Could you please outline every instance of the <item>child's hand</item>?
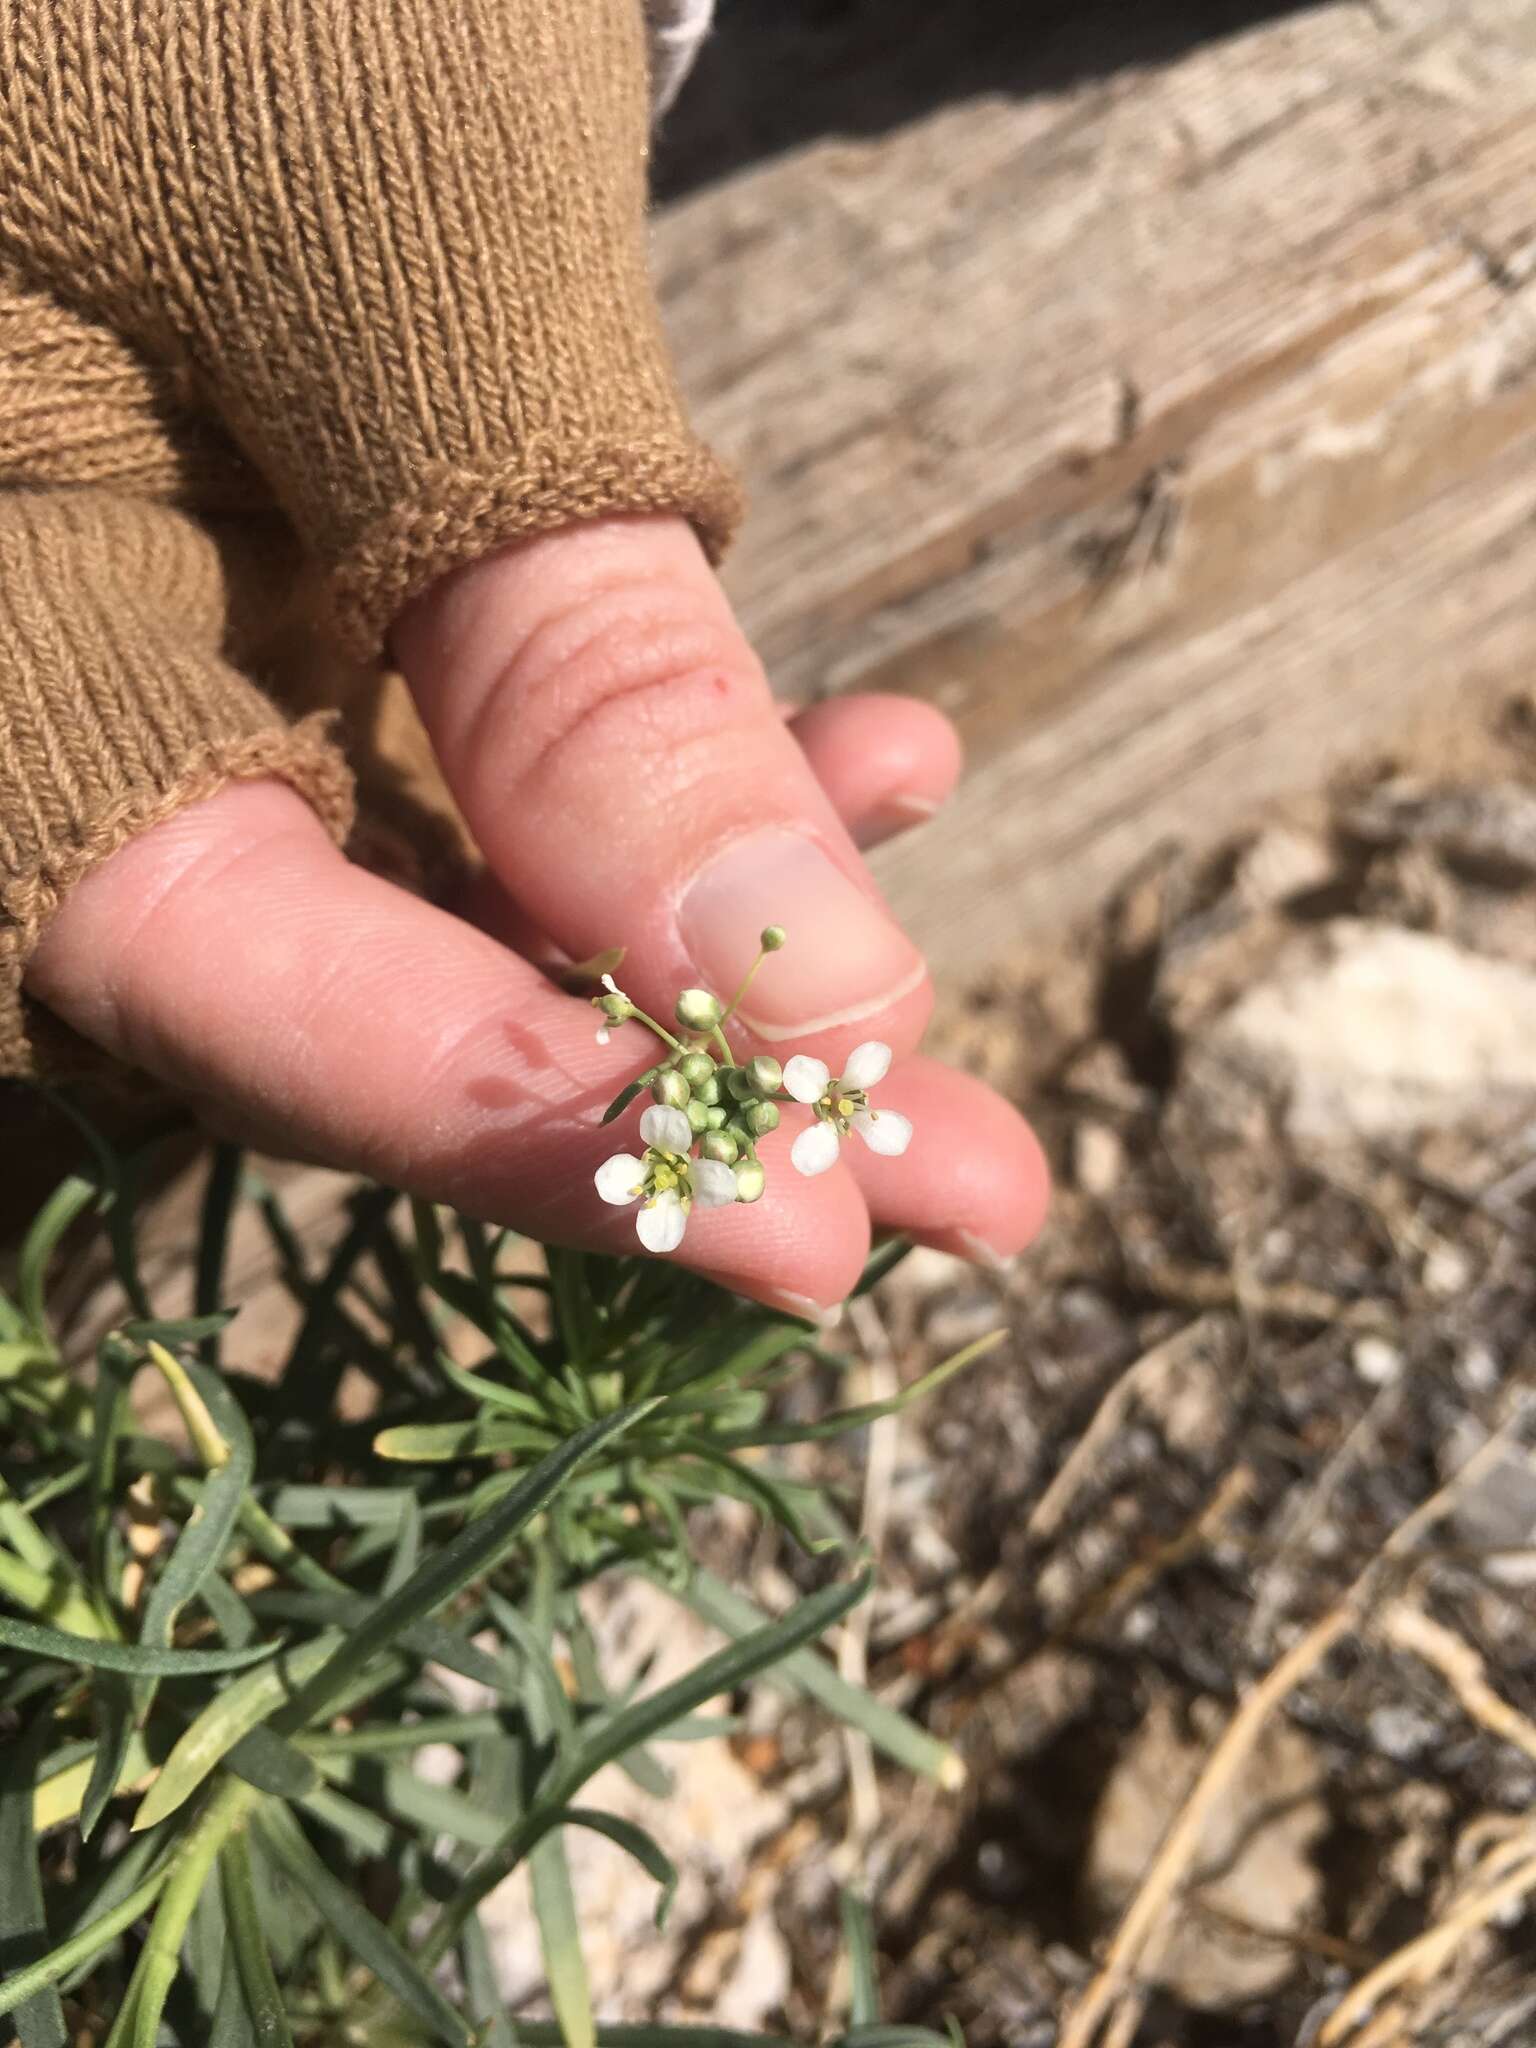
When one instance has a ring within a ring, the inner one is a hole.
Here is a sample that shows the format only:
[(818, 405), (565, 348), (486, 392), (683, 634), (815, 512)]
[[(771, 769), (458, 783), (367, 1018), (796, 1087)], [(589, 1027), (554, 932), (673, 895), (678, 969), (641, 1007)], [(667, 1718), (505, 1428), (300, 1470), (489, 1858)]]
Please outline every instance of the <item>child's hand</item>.
[(887, 913), (856, 849), (942, 801), (959, 768), (954, 736), (939, 715), (909, 700), (856, 699), (822, 705), (786, 726), (690, 530), (673, 518), (620, 518), (572, 528), (497, 554), (447, 577), (405, 612), (392, 638), (452, 787), (500, 883), (476, 908), (487, 933), (348, 864), (298, 794), (276, 782), (242, 783), (181, 811), (105, 861), (67, 897), (34, 955), (28, 987), (90, 1038), (199, 1098), (215, 1128), (366, 1172), (542, 1236), (632, 1251), (633, 1219), (595, 1199), (592, 1170), (625, 1132), (597, 1128), (602, 1107), (648, 1056), (624, 1031), (600, 1048), (590, 1006), (560, 993), (509, 946), (537, 953), (542, 939), (576, 960), (622, 941), (626, 989), (665, 1012), (679, 986), (735, 987), (766, 924), (784, 924), (791, 942), (764, 967), (745, 1010), (755, 1049), (841, 1059), (859, 1039), (889, 1040), (899, 1060), (881, 1095), (917, 1127), (905, 1157), (875, 1160), (851, 1145), (836, 1168), (810, 1181), (788, 1170), (791, 1126), (764, 1142), (770, 1190), (757, 1205), (701, 1213), (686, 1238), (689, 1263), (747, 1292), (802, 1308), (838, 1301), (854, 1283), (874, 1228), (897, 1228), (969, 1256), (1008, 1258), (1030, 1238), (1042, 1211), (1046, 1180), (1035, 1143), (1014, 1111), (974, 1081), (912, 1054), (931, 1004), (923, 962)]

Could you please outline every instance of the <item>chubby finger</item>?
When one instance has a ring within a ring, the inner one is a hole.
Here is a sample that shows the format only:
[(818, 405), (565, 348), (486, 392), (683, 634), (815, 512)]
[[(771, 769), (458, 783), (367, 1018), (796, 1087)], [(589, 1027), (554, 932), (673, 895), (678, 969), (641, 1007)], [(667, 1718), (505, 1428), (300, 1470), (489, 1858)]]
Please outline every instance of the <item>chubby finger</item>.
[(850, 693), (810, 705), (794, 713), (788, 723), (810, 766), (858, 847), (866, 850), (931, 818), (952, 793), (961, 773), (962, 755), (958, 734), (946, 715), (923, 700), (882, 693)]
[[(218, 1105), (223, 1119), (275, 1147), (338, 1165), (556, 1241), (614, 1252), (638, 1250), (634, 1213), (599, 1200), (592, 1176), (609, 1153), (638, 1150), (635, 1110), (604, 1131), (600, 1113), (646, 1056), (628, 1034), (598, 1045), (590, 1005), (564, 995), (487, 936), (346, 862), (302, 799), (271, 781), (228, 787), (130, 842), (72, 889), (42, 939), (27, 975), (28, 990), (94, 1042), (192, 1096)], [(849, 1173), (813, 1190), (797, 1180), (784, 1159), (770, 1175), (771, 1196), (750, 1208), (694, 1209), (683, 1249), (684, 1263), (758, 1299), (831, 1304), (856, 1281), (868, 1243), (867, 1209)]]
[(1049, 1171), (1038, 1141), (1022, 1115), (981, 1081), (922, 1055), (897, 1062), (873, 1094), (873, 1106), (899, 1112), (912, 1122), (912, 1139), (899, 1157), (876, 1157), (852, 1135), (844, 1142), (841, 1159), (863, 1190), (877, 1229), (897, 1232), (994, 1268), (1007, 1265), (1034, 1239), (1044, 1219), (1049, 1197)]
[(932, 997), (922, 959), (886, 908), (836, 808), (779, 714), (764, 677), (691, 530), (672, 517), (595, 520), (492, 555), (447, 577), (398, 620), (392, 640), (450, 783), (492, 869), (526, 915), (574, 958), (620, 943), (629, 948), (638, 998), (660, 1003), (690, 983), (728, 994), (745, 973), (766, 924), (785, 925), (792, 942), (755, 984), (742, 1018), (759, 1045), (835, 1045), (853, 1028), (910, 1050), (926, 1021)]

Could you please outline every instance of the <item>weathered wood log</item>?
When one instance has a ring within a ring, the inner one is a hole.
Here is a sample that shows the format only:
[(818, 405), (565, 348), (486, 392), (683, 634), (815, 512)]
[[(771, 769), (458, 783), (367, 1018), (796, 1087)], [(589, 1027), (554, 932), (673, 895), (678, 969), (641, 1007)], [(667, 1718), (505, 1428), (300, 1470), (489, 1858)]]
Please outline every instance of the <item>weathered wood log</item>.
[[(943, 819), (879, 857), (880, 874), (946, 977), (1085, 908), (1155, 842), (1226, 831), (1268, 796), (1315, 780), (1427, 693), (1526, 676), (1536, 649), (1536, 11), (1524, 0), (1337, 0), (1125, 69), (1032, 91), (1027, 53), (984, 92), (961, 54), (965, 95), (870, 137), (812, 139), (664, 208), (657, 226), (658, 271), (683, 374), (704, 431), (744, 466), (755, 510), (728, 581), (777, 682), (792, 693), (890, 687), (927, 695), (956, 716), (973, 763), (964, 792)], [(900, 54), (900, 5), (868, 15), (871, 105)], [(836, 45), (852, 127), (861, 101), (847, 32)], [(1078, 44), (1112, 22), (1114, 6), (1078, 9)], [(713, 63), (726, 63), (734, 18), (727, 12)]]

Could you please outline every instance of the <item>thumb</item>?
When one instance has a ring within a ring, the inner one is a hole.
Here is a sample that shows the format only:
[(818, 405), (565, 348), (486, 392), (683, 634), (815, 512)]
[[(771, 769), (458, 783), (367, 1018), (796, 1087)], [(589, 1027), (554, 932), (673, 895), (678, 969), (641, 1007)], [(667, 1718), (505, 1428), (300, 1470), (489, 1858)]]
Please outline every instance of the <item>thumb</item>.
[(763, 673), (689, 527), (660, 516), (599, 520), (499, 552), (442, 580), (398, 620), (393, 642), (453, 790), (492, 869), (519, 907), (576, 959), (620, 942), (632, 950), (625, 983), (642, 1002), (697, 983), (728, 994), (749, 967), (763, 926), (783, 924), (792, 941), (755, 983), (742, 1020), (764, 1044), (827, 1038), (834, 1061), (847, 1051), (849, 1030), (910, 1049), (925, 1023), (931, 998), (922, 958), (891, 917), (847, 832), (778, 711)]

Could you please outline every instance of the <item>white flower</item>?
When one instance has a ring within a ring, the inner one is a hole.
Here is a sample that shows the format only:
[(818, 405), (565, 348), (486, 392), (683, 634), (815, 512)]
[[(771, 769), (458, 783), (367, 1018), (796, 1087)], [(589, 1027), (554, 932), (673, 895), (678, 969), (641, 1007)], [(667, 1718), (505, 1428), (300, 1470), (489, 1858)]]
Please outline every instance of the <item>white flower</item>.
[(694, 1136), (684, 1113), (676, 1108), (653, 1104), (642, 1115), (639, 1132), (647, 1147), (643, 1158), (621, 1153), (610, 1157), (597, 1171), (594, 1182), (601, 1199), (618, 1206), (642, 1202), (635, 1224), (642, 1245), (653, 1254), (674, 1252), (682, 1242), (691, 1206), (706, 1208), (733, 1203), (737, 1197), (736, 1178), (729, 1165), (688, 1157)]
[(797, 1136), (791, 1151), (791, 1162), (803, 1175), (814, 1176), (827, 1170), (836, 1162), (843, 1136), (854, 1129), (873, 1151), (884, 1156), (898, 1156), (906, 1151), (913, 1135), (910, 1120), (894, 1111), (874, 1111), (868, 1104), (868, 1091), (883, 1079), (892, 1061), (891, 1049), (880, 1041), (868, 1041), (855, 1048), (846, 1059), (842, 1075), (834, 1079), (824, 1061), (796, 1054), (784, 1065), (784, 1087), (795, 1100), (814, 1107), (817, 1120)]
[(604, 1014), (596, 1033), (597, 1044), (606, 1045), (611, 1037), (610, 1025), (624, 1021), (626, 1016), (633, 1013), (634, 1006), (631, 999), (619, 988), (611, 972), (604, 972), (600, 978), (606, 997), (593, 999)]

